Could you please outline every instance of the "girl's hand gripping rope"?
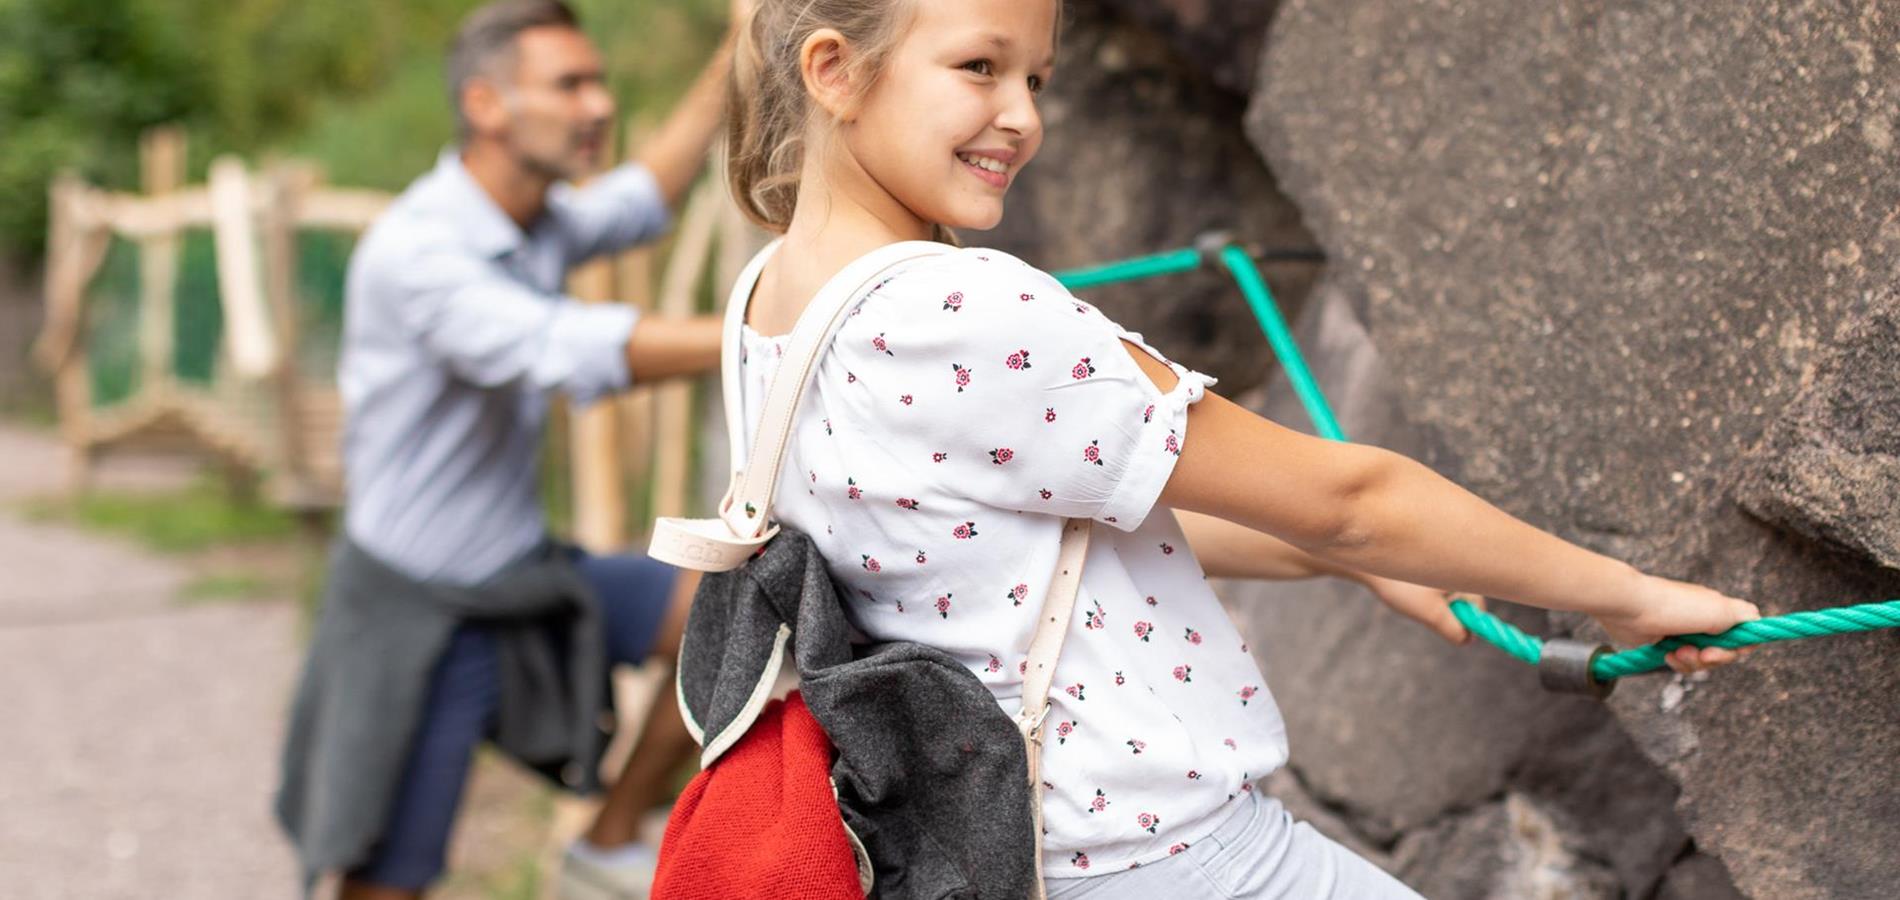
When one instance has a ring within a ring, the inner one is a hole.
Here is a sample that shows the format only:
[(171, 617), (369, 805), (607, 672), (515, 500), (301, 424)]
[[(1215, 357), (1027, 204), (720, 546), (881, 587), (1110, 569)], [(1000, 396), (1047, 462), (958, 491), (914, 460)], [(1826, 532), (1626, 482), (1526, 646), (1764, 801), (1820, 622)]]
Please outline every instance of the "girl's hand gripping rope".
[[(1653, 643), (1669, 636), (1695, 634), (1717, 634), (1744, 622), (1760, 618), (1759, 610), (1754, 603), (1727, 596), (1708, 587), (1642, 574), (1625, 610), (1594, 616), (1617, 645), (1630, 647)], [(1711, 647), (1684, 646), (1671, 651), (1666, 658), (1667, 665), (1676, 672), (1687, 674), (1734, 662), (1754, 648), (1734, 650)]]

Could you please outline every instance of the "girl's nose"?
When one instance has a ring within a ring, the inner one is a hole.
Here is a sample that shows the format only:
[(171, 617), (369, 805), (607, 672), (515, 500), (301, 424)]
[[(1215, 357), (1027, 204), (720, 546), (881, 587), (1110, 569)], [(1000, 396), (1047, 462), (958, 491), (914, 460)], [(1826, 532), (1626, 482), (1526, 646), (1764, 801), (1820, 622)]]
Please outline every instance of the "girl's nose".
[(1024, 84), (1007, 92), (1002, 108), (998, 112), (995, 124), (999, 129), (1012, 132), (1027, 138), (1040, 134), (1041, 124), (1040, 115), (1036, 102), (1036, 94)]

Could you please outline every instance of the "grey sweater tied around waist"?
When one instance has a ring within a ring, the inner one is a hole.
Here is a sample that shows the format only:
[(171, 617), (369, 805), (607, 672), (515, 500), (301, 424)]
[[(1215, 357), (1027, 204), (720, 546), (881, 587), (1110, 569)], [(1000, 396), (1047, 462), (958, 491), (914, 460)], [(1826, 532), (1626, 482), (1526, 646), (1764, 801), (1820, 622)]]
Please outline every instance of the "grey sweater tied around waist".
[(586, 792), (599, 789), (598, 767), (615, 721), (599, 603), (573, 564), (573, 549), (552, 543), (479, 585), (468, 587), (421, 582), (397, 571), (343, 537), (333, 546), (318, 625), (291, 711), (276, 805), (277, 817), (295, 845), (309, 888), (322, 874), (344, 871), (362, 863), (380, 839), (427, 702), (433, 672), (456, 629), (464, 623), (482, 624), (494, 633), (501, 692), (491, 740), (503, 751), (555, 782)]

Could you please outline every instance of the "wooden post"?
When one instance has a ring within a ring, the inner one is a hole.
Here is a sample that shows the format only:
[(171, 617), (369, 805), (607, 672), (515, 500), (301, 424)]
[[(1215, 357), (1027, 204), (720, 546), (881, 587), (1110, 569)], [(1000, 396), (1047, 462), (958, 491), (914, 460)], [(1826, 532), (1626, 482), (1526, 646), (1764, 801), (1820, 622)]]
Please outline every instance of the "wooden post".
[[(571, 480), (574, 540), (582, 547), (597, 554), (623, 550), (629, 540), (620, 442), (619, 405), (611, 398), (604, 398), (583, 409), (570, 409)], [(614, 261), (602, 256), (573, 271), (568, 278), (568, 294), (584, 302), (599, 303), (614, 302)], [(602, 156), (612, 160), (614, 151), (610, 141)]]
[(301, 333), (300, 308), (297, 295), (297, 232), (303, 199), (315, 185), (316, 175), (311, 167), (279, 162), (267, 171), (263, 190), (265, 202), (260, 212), (264, 289), (279, 351), (271, 377), (276, 404), (277, 482), (272, 488), (278, 499), (303, 514), (322, 506), (327, 499), (311, 473), (306, 445), (308, 437), (298, 350)]
[[(709, 262), (721, 202), (716, 185), (702, 184), (692, 192), (678, 229), (678, 236), (666, 266), (659, 296), (658, 313), (669, 316), (686, 317), (695, 314), (695, 293)], [(676, 380), (657, 388), (657, 414), (655, 427), (657, 450), (653, 479), (655, 516), (684, 516), (688, 511), (692, 434), (692, 383)]]
[[(169, 389), (175, 378), (175, 337), (176, 319), (175, 296), (183, 233), (175, 230), (139, 240), (140, 295), (139, 348), (143, 389), (161, 393)], [(140, 136), (141, 188), (147, 197), (157, 199), (174, 193), (184, 185), (186, 173), (186, 135), (180, 126), (151, 127)]]
[[(87, 190), (76, 174), (68, 170), (57, 175), (50, 187), (46, 292), (48, 331), (39, 348), (41, 363), (53, 365), (60, 431), (68, 451), (67, 481), (70, 492), (77, 496), (89, 488), (94, 460), (90, 438), (90, 380), (84, 344), (85, 318), (83, 306), (83, 239), (75, 208), (79, 194)], [(70, 343), (54, 347), (63, 340)]]
[(274, 372), (279, 352), (270, 326), (261, 273), (252, 180), (242, 160), (227, 155), (212, 162), (209, 175), (210, 204), (216, 251), (220, 300), (224, 315), (225, 346), (236, 374), (246, 378), (264, 378)]
[[(620, 407), (621, 467), (624, 476), (632, 481), (632, 490), (626, 495), (625, 502), (631, 504), (636, 492), (645, 492), (650, 500), (653, 451), (654, 393), (650, 386), (640, 382), (637, 373), (634, 388), (616, 399)], [(660, 255), (658, 243), (640, 245), (618, 256), (615, 261), (615, 295), (645, 315), (652, 312), (655, 304), (654, 275)], [(642, 118), (626, 122), (627, 160), (636, 159), (640, 149), (646, 145), (655, 129), (652, 123)], [(650, 525), (642, 506), (638, 518), (629, 529), (636, 535), (645, 534)]]

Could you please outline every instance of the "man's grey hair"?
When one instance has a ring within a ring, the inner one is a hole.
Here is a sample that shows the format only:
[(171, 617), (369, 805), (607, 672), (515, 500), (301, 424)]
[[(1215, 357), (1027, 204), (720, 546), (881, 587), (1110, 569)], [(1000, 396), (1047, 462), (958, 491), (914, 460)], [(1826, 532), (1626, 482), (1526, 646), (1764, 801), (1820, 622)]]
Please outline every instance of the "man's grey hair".
[(447, 58), (447, 85), (459, 132), (464, 139), (469, 136), (470, 126), (462, 106), (462, 94), (469, 81), (478, 77), (505, 78), (516, 60), (517, 38), (522, 32), (541, 27), (579, 28), (578, 17), (563, 0), (496, 0), (470, 12), (458, 29)]

